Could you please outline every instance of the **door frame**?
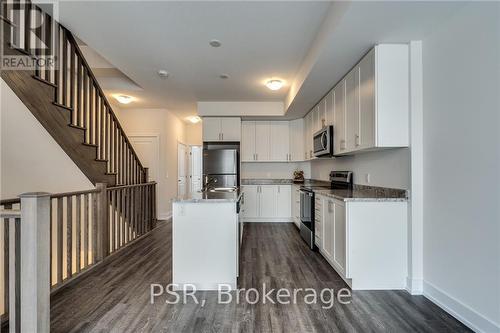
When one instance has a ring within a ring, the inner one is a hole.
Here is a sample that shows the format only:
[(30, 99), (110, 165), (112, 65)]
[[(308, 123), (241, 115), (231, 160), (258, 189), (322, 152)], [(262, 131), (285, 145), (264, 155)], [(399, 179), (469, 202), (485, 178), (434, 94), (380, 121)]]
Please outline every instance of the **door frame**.
[[(201, 182), (203, 183), (203, 145), (197, 144), (188, 145), (190, 155), (189, 156), (189, 173), (190, 185), (189, 183), (190, 192), (192, 192), (192, 184), (193, 166), (193, 162), (192, 147), (199, 147), (200, 149), (201, 154), (200, 158), (201, 168)], [(203, 184), (202, 185), (203, 188)]]

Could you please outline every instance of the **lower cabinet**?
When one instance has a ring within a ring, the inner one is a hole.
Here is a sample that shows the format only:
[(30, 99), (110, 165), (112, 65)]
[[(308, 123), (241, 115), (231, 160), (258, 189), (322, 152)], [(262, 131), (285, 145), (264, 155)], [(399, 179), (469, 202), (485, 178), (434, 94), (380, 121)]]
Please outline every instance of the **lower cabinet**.
[(321, 240), (318, 247), (320, 252), (331, 265), (353, 290), (367, 290), (402, 289), (406, 288), (407, 266), (407, 202), (389, 201), (385, 202), (369, 201), (344, 201), (324, 196), (317, 196), (321, 203)]
[(245, 198), (241, 213), (243, 221), (248, 222), (292, 222), (291, 205), (292, 190), (291, 185), (243, 185), (242, 188)]
[(345, 203), (342, 201), (324, 197), (322, 199), (323, 203), (322, 236), (321, 250), (323, 254), (334, 266), (338, 272), (345, 275), (346, 261), (346, 230), (345, 207)]
[(293, 185), (292, 188), (291, 206), (292, 208), (292, 217), (293, 221), (298, 228), (300, 228), (300, 186), (296, 185)]

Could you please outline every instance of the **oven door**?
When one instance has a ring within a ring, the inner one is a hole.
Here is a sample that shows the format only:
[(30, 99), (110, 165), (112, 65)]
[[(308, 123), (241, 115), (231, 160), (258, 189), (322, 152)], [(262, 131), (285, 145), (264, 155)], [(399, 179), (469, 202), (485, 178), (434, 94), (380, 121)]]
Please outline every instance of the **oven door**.
[(314, 193), (312, 192), (301, 190), (300, 193), (300, 217), (301, 221), (300, 226), (300, 235), (311, 249), (315, 250), (314, 241)]

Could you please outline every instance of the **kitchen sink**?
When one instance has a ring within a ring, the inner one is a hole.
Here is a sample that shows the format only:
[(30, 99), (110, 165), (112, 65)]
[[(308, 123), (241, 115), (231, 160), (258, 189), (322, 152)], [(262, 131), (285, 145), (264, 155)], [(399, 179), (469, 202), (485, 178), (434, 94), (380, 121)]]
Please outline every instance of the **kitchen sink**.
[(231, 187), (223, 187), (219, 188), (213, 188), (207, 190), (210, 192), (234, 192), (238, 189), (237, 188)]

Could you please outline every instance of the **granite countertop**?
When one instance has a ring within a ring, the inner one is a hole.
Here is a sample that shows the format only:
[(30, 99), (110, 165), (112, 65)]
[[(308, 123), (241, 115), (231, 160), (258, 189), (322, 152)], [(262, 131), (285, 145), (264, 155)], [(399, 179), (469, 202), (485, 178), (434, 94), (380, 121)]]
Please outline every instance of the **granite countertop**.
[(213, 192), (203, 191), (199, 192), (189, 193), (183, 196), (178, 196), (173, 199), (172, 198), (172, 202), (185, 203), (208, 202), (212, 203), (231, 202), (236, 202), (241, 198), (242, 193), (239, 189), (234, 192)]
[(278, 185), (287, 184), (301, 186), (325, 187), (323, 188), (313, 188), (313, 190), (316, 194), (334, 198), (339, 200), (348, 201), (407, 201), (408, 198), (407, 190), (361, 185), (357, 185), (355, 184), (352, 190), (338, 189), (330, 189), (330, 182), (321, 180), (307, 179), (301, 183), (294, 183), (292, 179), (242, 179), (242, 185)]
[(354, 185), (353, 190), (345, 189), (313, 189), (316, 195), (321, 195), (344, 201), (400, 201), (404, 202), (408, 200), (406, 190), (359, 185)]
[(293, 184), (293, 180), (291, 179), (242, 179), (241, 182), (242, 185), (280, 185)]

